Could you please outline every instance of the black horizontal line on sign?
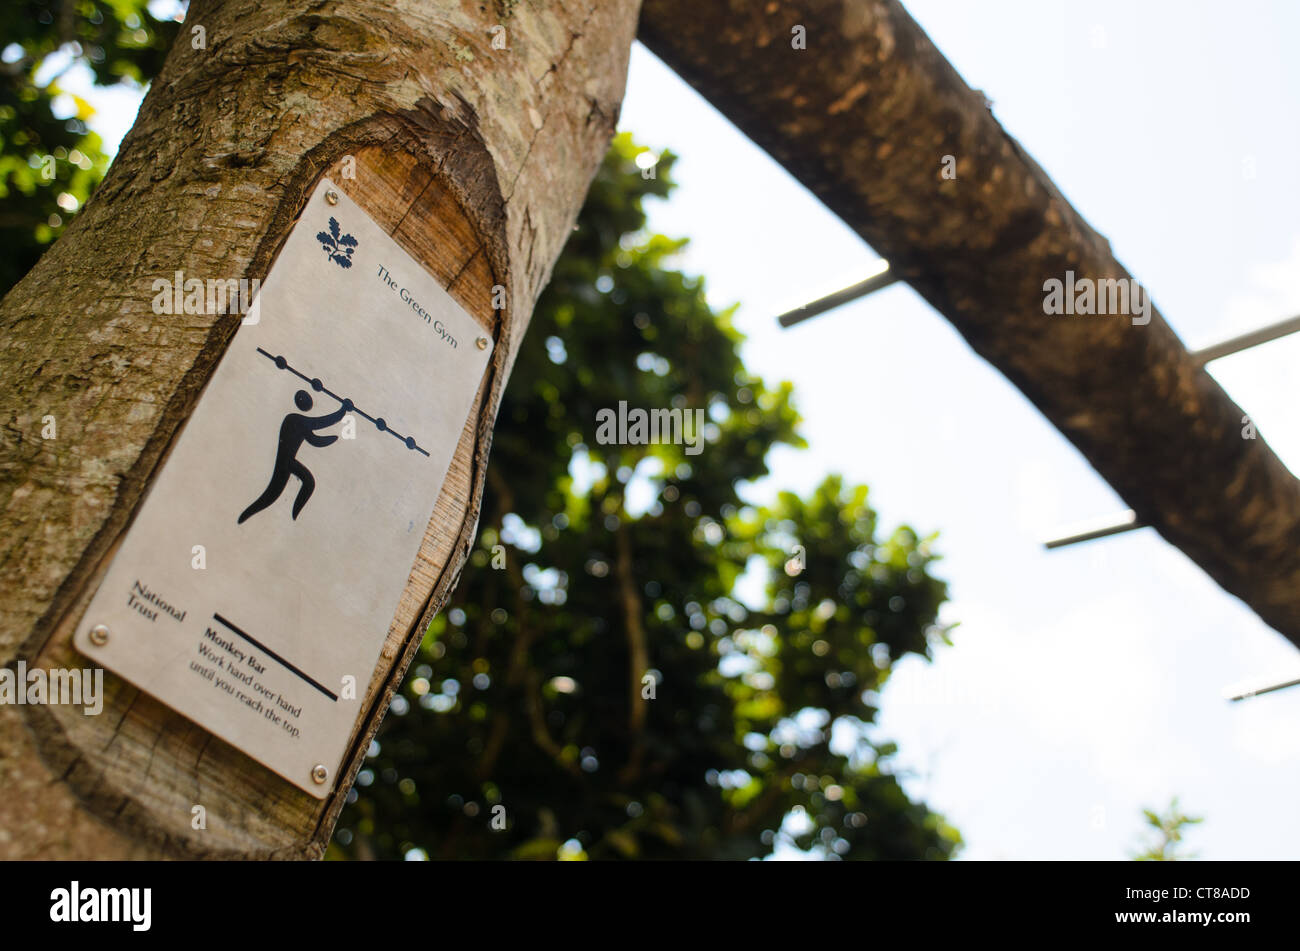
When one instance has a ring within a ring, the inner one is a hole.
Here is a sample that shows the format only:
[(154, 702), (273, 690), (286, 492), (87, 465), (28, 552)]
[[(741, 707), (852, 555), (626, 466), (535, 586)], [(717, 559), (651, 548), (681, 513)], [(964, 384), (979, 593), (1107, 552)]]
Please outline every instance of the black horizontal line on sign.
[(335, 702), (339, 700), (337, 696), (297, 667), (280, 656), (218, 613), (213, 614), (214, 619), (276, 661)]

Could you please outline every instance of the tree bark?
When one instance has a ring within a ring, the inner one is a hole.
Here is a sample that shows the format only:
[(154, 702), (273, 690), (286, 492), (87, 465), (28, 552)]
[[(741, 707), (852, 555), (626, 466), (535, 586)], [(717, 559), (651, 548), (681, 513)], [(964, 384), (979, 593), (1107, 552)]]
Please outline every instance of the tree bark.
[[(192, 275), (263, 279), (307, 196), (325, 174), (346, 190), (449, 290), (496, 340), (495, 356), (461, 441), (366, 697), (341, 778), (332, 797), (321, 803), (110, 674), (104, 714), (91, 718), (56, 707), (0, 707), (0, 858), (223, 857), (319, 857), (367, 747), (429, 621), (451, 592), (474, 534), (495, 410), (532, 308), (570, 231), (617, 120), (638, 0), (578, 0), (574, 3), (347, 0), (194, 0), (180, 35), (105, 180), (64, 236), (0, 304), (0, 405), (0, 665), (85, 666), (68, 641), (138, 504), (239, 323), (239, 315), (153, 315), (151, 281), (180, 269)], [(205, 806), (206, 829), (193, 829), (192, 806)], [(55, 416), (57, 438), (42, 439), (42, 419)], [(505, 287), (507, 307), (494, 310), (493, 287)], [(207, 48), (194, 49), (200, 25)]]
[[(1038, 165), (995, 120), (982, 94), (970, 89), (896, 0), (770, 0), (703, 5), (689, 0), (645, 0), (639, 35), (649, 47), (885, 257), (895, 271), (957, 328), (974, 350), (996, 367), (1070, 440), (1144, 521), (1290, 640), (1300, 646), (1300, 485), (1262, 439), (1242, 439), (1243, 412), (1196, 362), (1154, 307), (1148, 325), (1132, 326), (1127, 318), (1049, 317), (1044, 312), (1044, 282), (1068, 272), (1095, 280), (1130, 277), (1101, 236), (1073, 209)], [(955, 158), (957, 177), (943, 178), (944, 156)], [(806, 49), (796, 49), (794, 28), (806, 30)]]

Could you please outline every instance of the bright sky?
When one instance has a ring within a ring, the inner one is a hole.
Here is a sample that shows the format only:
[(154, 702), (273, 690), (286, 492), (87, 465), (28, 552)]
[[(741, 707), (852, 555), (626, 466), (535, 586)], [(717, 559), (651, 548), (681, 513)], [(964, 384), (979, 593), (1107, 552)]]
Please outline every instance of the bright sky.
[[(909, 790), (946, 814), (967, 838), (966, 858), (1125, 859), (1142, 837), (1140, 811), (1179, 796), (1184, 810), (1207, 818), (1188, 841), (1206, 859), (1293, 859), (1300, 856), (1300, 687), (1234, 704), (1221, 697), (1228, 684), (1300, 678), (1300, 653), (1149, 530), (1046, 553), (1040, 541), (1078, 523), (1120, 512), (1126, 507), (1051, 425), (907, 286), (897, 286), (783, 332), (773, 316), (875, 271), (876, 254), (643, 47), (636, 47), (620, 125), (645, 144), (679, 153), (674, 198), (651, 206), (652, 228), (693, 240), (678, 266), (706, 277), (710, 299), (719, 307), (739, 301), (747, 365), (771, 380), (792, 379), (811, 449), (777, 454), (772, 478), (750, 495), (761, 500), (781, 486), (807, 491), (831, 470), (868, 484), (885, 524), (940, 531), (940, 573), (951, 585), (945, 620), (961, 623), (934, 662), (904, 661), (884, 693), (878, 735), (898, 741)], [(1190, 347), (1300, 314), (1300, 127), (1295, 118), (1300, 96), (1300, 6), (1283, 0), (1242, 4), (1226, 13), (1222, 3), (1031, 0), (904, 0), (909, 10), (970, 85), (994, 100), (993, 112), (1102, 234)], [(1214, 374), (1293, 470), (1300, 471), (1300, 334), (1212, 364)], [(103, 111), (94, 124), (113, 149), (135, 114), (136, 98), (92, 96)], [(807, 55), (817, 56), (816, 30), (809, 30)]]

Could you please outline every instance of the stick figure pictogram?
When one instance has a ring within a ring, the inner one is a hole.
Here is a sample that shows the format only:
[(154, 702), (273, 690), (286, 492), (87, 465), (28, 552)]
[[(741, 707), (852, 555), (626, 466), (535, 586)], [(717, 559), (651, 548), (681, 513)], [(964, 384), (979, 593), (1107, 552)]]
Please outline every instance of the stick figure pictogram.
[[(291, 475), (297, 476), (301, 484), (292, 509), (292, 517), (295, 521), (315, 489), (315, 481), (310, 471), (296, 457), (304, 441), (318, 448), (325, 448), (338, 440), (336, 435), (317, 435), (315, 431), (326, 428), (340, 421), (351, 408), (350, 401), (345, 401), (337, 411), (323, 416), (311, 417), (295, 413), (288, 413), (282, 422), (272, 477), (266, 489), (238, 518), (237, 524), (241, 524), (249, 518), (272, 505), (283, 492)], [(311, 397), (304, 389), (295, 392), (294, 401), (298, 409), (305, 413), (314, 406)]]

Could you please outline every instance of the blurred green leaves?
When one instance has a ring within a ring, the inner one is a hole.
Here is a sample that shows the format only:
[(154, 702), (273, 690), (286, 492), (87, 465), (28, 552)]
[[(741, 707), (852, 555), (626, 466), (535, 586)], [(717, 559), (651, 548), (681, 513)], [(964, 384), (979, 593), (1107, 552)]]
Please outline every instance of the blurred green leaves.
[(156, 74), (180, 26), (174, 21), (154, 18), (144, 0), (11, 0), (0, 6), (0, 120), (0, 240), (7, 252), (0, 260), (0, 296), (23, 276), (84, 204), (109, 165), (100, 137), (87, 128), (94, 109), (83, 99), (66, 93), (59, 81), (73, 69), (86, 68), (97, 85), (144, 84)]
[(1201, 823), (1204, 817), (1195, 817), (1184, 814), (1179, 805), (1178, 798), (1174, 797), (1165, 811), (1161, 813), (1148, 809), (1142, 810), (1146, 825), (1153, 832), (1152, 841), (1141, 851), (1132, 857), (1137, 861), (1175, 861), (1196, 858), (1195, 853), (1182, 851), (1183, 841), (1188, 827)]

